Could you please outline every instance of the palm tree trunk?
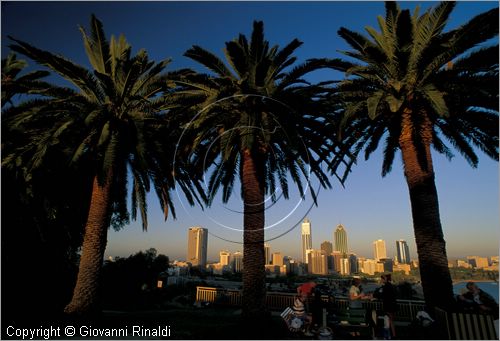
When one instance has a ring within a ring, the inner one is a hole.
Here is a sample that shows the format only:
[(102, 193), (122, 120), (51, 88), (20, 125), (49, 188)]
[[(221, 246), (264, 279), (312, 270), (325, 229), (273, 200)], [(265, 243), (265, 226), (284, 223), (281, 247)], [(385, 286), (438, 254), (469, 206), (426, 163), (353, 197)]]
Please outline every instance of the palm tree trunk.
[(432, 125), (426, 116), (422, 135), (427, 165), (427, 169), (423, 169), (417, 157), (417, 150), (413, 142), (412, 133), (411, 111), (407, 109), (403, 115), (402, 126), (402, 133), (399, 140), (404, 166), (404, 171), (409, 190), (415, 237), (418, 255), (421, 280), (426, 304), (432, 314), (434, 307), (438, 306), (447, 309), (453, 308), (454, 303), (452, 281), (448, 266), (445, 241), (440, 220), (438, 197), (437, 193), (430, 149), (432, 137)]
[(104, 184), (100, 185), (96, 176), (94, 177), (91, 201), (85, 231), (76, 285), (74, 289), (72, 300), (65, 308), (65, 313), (69, 314), (84, 315), (91, 314), (97, 311), (98, 307), (98, 293), (100, 277), (105, 249), (107, 242), (107, 233), (111, 218), (110, 204), (112, 172), (110, 171)]
[(243, 284), (242, 313), (244, 317), (252, 320), (257, 319), (262, 319), (265, 315), (265, 298), (266, 294), (265, 277), (264, 228), (264, 188), (260, 174), (262, 170), (263, 165), (259, 158), (255, 158), (250, 151), (246, 150), (242, 154), (242, 184), (244, 207), (244, 242), (243, 265)]

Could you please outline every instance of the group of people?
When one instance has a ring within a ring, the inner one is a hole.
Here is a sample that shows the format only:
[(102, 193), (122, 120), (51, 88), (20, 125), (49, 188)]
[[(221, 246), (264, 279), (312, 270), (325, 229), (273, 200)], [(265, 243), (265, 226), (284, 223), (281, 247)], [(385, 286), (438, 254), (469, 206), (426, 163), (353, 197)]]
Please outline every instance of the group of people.
[(384, 338), (389, 339), (395, 337), (396, 333), (394, 323), (394, 315), (397, 309), (396, 296), (396, 290), (392, 283), (391, 274), (385, 274), (381, 276), (381, 286), (372, 293), (364, 293), (361, 284), (361, 278), (354, 278), (349, 292), (350, 308), (353, 309), (362, 309), (362, 300), (380, 299), (383, 303), (383, 312), (385, 333)]
[[(391, 274), (385, 274), (380, 277), (382, 285), (373, 293), (365, 294), (361, 286), (361, 278), (354, 278), (349, 291), (350, 309), (362, 309), (362, 300), (378, 299), (383, 301), (384, 313), (388, 319), (388, 328), (392, 336), (395, 337), (395, 330), (393, 322), (394, 316), (396, 309), (396, 291), (391, 282)], [(311, 281), (300, 285), (297, 289), (297, 294), (294, 301), (293, 309), (294, 317), (299, 318), (305, 326), (309, 326), (315, 324), (319, 325), (321, 313), (321, 293), (316, 289), (316, 283)]]

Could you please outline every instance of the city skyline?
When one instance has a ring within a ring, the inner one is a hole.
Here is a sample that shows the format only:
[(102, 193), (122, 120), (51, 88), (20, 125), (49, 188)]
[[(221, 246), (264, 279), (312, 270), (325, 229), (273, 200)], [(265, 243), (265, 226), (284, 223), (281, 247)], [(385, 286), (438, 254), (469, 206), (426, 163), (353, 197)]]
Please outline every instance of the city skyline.
[[(124, 34), (135, 49), (145, 48), (156, 61), (172, 56), (168, 71), (189, 67), (202, 72), (207, 71), (181, 55), (195, 43), (221, 56), (224, 43), (233, 39), (240, 33), (249, 34), (253, 20), (263, 20), (266, 37), (274, 44), (284, 45), (296, 37), (305, 43), (296, 52), (299, 63), (314, 57), (340, 58), (339, 50), (349, 50), (348, 46), (336, 33), (343, 26), (355, 31), (363, 32), (366, 25), (377, 27), (376, 16), (385, 14), (383, 2), (264, 3), (188, 3), (148, 2), (139, 4), (132, 2), (109, 3), (89, 2), (33, 3), (7, 2), (2, 4), (2, 58), (9, 52), (7, 35), (32, 43), (41, 48), (62, 54), (83, 65), (88, 64), (77, 25), (87, 26), (92, 12), (101, 19), (109, 35)], [(322, 240), (332, 241), (332, 230), (341, 222), (349, 229), (349, 249), (359, 255), (371, 257), (371, 241), (379, 239), (390, 241), (389, 258), (394, 256), (394, 240), (403, 239), (408, 242), (412, 258), (416, 258), (416, 250), (408, 191), (398, 152), (392, 172), (385, 177), (381, 178), (382, 152), (377, 149), (368, 161), (359, 159), (343, 187), (331, 176), (332, 189), (319, 191), (316, 207), (308, 193), (302, 200), (294, 187), (290, 185), (290, 201), (282, 199), (266, 213), (266, 238), (273, 247), (297, 259), (300, 253), (300, 223), (306, 215), (314, 223), (313, 248), (319, 248)], [(479, 153), (479, 165), (477, 169), (471, 168), (462, 157), (452, 150), (457, 156), (450, 160), (433, 152), (433, 164), (435, 171), (442, 227), (449, 258), (471, 255), (485, 256), (498, 254), (500, 236), (498, 163)], [(182, 196), (173, 192), (177, 221), (170, 216), (166, 222), (155, 193), (147, 193), (149, 232), (143, 232), (140, 221), (132, 222), (118, 231), (110, 230), (105, 256), (126, 256), (152, 247), (173, 259), (185, 257), (185, 229), (190, 226), (201, 225), (209, 230), (209, 259), (217, 259), (217, 251), (223, 249), (242, 249), (242, 203), (237, 192), (225, 206), (219, 196), (215, 198), (211, 208), (189, 207)], [(478, 14), (498, 6), (498, 2), (459, 2), (450, 19), (448, 29), (457, 27)], [(310, 76), (312, 81), (337, 79), (338, 73), (319, 71)], [(401, 2), (400, 7), (414, 10), (417, 2)], [(421, 2), (421, 12), (436, 3)], [(173, 29), (183, 32), (182, 38), (171, 34)], [(318, 191), (317, 181), (311, 180), (312, 189)], [(239, 183), (235, 181), (234, 190), (239, 191)], [(25, 17), (30, 17), (30, 25), (25, 24)], [(36, 64), (29, 60), (30, 71)]]
[[(414, 257), (410, 255), (408, 244), (406, 240), (401, 239), (395, 240), (395, 245), (394, 252), (387, 248), (387, 244), (385, 239), (379, 239), (372, 242), (372, 253), (371, 257), (351, 251), (344, 253), (333, 248), (334, 242), (327, 240), (322, 241), (317, 248), (311, 247), (306, 250), (306, 262), (302, 262), (302, 251), (298, 258), (275, 248), (269, 243), (264, 243), (265, 261), (265, 265), (283, 265), (284, 258), (288, 258), (298, 262), (308, 264), (311, 257), (318, 257), (312, 254), (316, 253), (348, 259), (353, 256), (357, 258), (364, 258), (375, 261), (384, 260), (394, 260), (401, 264), (409, 264), (413, 261), (418, 261), (418, 257)], [(215, 251), (211, 250), (217, 257), (213, 259), (209, 259), (207, 255), (210, 249), (208, 246), (208, 240), (209, 230), (200, 226), (188, 227), (187, 250), (187, 255), (186, 259), (181, 258), (170, 259), (170, 261), (184, 261), (193, 263), (193, 266), (218, 262), (222, 265), (228, 265), (231, 258), (234, 254), (241, 255), (243, 254), (240, 249), (222, 249)], [(488, 258), (497, 259), (499, 255), (493, 254), (482, 256), (468, 254), (455, 257), (450, 257), (450, 261), (459, 259), (469, 263), (471, 260)], [(302, 224), (307, 223), (307, 230), (312, 235), (311, 222), (307, 217)], [(338, 224), (334, 232), (338, 231), (339, 226), (341, 226), (343, 235), (347, 232), (344, 225)], [(190, 258), (190, 255), (195, 255), (191, 259), (196, 259), (194, 263)], [(301, 238), (303, 235), (304, 230), (301, 230)], [(303, 245), (303, 238), (301, 241), (301, 248)], [(308, 239), (312, 244), (312, 238)], [(111, 260), (114, 256), (108, 256)], [(200, 263), (198, 259), (202, 260)], [(275, 262), (279, 259), (278, 263)], [(335, 233), (333, 235), (335, 239)]]

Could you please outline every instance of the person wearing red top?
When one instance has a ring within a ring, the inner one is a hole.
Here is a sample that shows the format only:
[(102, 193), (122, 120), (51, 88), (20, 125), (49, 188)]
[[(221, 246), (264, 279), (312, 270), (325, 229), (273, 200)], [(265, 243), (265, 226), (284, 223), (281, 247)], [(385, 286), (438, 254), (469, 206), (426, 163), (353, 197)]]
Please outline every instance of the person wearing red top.
[(310, 297), (312, 294), (313, 289), (316, 287), (316, 283), (312, 281), (305, 283), (297, 287), (297, 293), (301, 296), (306, 297)]

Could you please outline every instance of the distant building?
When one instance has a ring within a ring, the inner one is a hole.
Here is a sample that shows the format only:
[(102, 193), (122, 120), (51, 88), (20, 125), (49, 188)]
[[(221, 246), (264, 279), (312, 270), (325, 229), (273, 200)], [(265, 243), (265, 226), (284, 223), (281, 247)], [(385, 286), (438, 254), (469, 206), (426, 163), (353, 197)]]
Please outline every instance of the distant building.
[(457, 267), (468, 268), (472, 268), (472, 267), (469, 263), (469, 262), (462, 260), (458, 260), (456, 261), (457, 263)]
[(324, 241), (321, 245), (321, 249), (324, 253), (326, 256), (327, 260), (327, 264), (328, 272), (333, 272), (334, 268), (332, 252), (333, 252), (333, 245), (332, 243), (328, 241)]
[(486, 268), (489, 266), (488, 259), (487, 257), (471, 256), (467, 256), (467, 260), (470, 265), (474, 268)]
[(233, 255), (232, 260), (232, 267), (235, 273), (236, 272), (242, 272), (243, 270), (243, 255), (240, 251), (236, 251)]
[(339, 251), (344, 257), (348, 252), (348, 246), (347, 233), (343, 225), (339, 224), (334, 232), (334, 238), (335, 246), (334, 251)]
[(265, 266), (266, 275), (270, 275), (272, 277), (280, 276), (281, 274), (281, 266), (278, 265), (268, 264)]
[[(366, 274), (373, 275), (377, 272), (377, 261), (373, 259), (365, 259), (359, 262), (360, 266), (360, 270), (359, 271)], [(382, 270), (383, 272), (383, 267)]]
[(188, 230), (188, 247), (187, 262), (191, 263), (194, 266), (199, 266), (204, 269), (207, 261), (207, 259), (208, 230), (204, 228), (200, 227), (190, 227)]
[(333, 270), (339, 273), (341, 272), (341, 265), (342, 253), (339, 251), (334, 251), (332, 252), (333, 262)]
[(308, 249), (312, 249), (312, 241), (311, 224), (308, 218), (305, 218), (303, 222), (301, 227), (302, 247), (302, 260), (303, 264), (308, 262), (308, 258), (306, 252)]
[(333, 251), (333, 245), (332, 243), (328, 241), (323, 241), (325, 242), (321, 243), (321, 249), (326, 255), (330, 255)]
[(351, 273), (350, 266), (349, 258), (343, 257), (340, 260), (340, 267), (339, 271), (341, 275), (348, 275)]
[(398, 263), (400, 264), (394, 265), (393, 266), (393, 272), (399, 271), (403, 271), (406, 275), (409, 275), (410, 273), (411, 268), (410, 264)]
[(308, 254), (308, 272), (311, 274), (317, 274), (324, 275), (328, 274), (328, 271), (326, 255), (320, 250), (311, 249)]
[(221, 275), (225, 273), (227, 273), (231, 271), (231, 267), (229, 265), (225, 265), (220, 263), (216, 263), (212, 264), (209, 264), (207, 265), (207, 269), (213, 273), (215, 275)]
[(380, 239), (373, 242), (374, 256), (375, 259), (378, 260), (387, 258), (386, 245), (384, 240), (383, 240)]
[(389, 258), (382, 258), (377, 261), (381, 264), (382, 264), (383, 272), (393, 272), (393, 260)]
[(226, 250), (221, 250), (219, 254), (220, 256), (220, 261), (219, 261), (222, 266), (228, 266), (232, 263), (230, 262), (231, 254), (230, 252)]
[(271, 260), (270, 247), (271, 246), (267, 243), (264, 244), (265, 258), (265, 264), (270, 264)]
[(358, 259), (356, 254), (352, 253), (348, 255), (349, 262), (349, 266), (350, 272), (351, 274), (359, 272), (358, 265)]
[(302, 276), (306, 274), (307, 273), (305, 269), (305, 264), (297, 261), (295, 260), (290, 260), (288, 264), (287, 271), (287, 272), (295, 275)]
[(282, 256), (281, 252), (277, 252), (272, 254), (272, 265), (274, 265), (283, 266), (284, 264), (283, 260), (283, 256)]
[(396, 240), (397, 259), (398, 263), (406, 264), (410, 264), (410, 257), (409, 248), (407, 242), (404, 240), (398, 240), (397, 242)]

